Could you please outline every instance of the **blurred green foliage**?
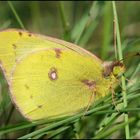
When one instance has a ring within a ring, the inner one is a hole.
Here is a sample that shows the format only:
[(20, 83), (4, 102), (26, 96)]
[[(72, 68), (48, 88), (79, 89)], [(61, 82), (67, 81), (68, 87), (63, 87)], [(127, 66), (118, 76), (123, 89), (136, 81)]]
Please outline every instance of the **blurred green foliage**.
[[(26, 30), (37, 33), (55, 37), (69, 41), (78, 44), (88, 50), (97, 55), (98, 57), (103, 59), (104, 61), (115, 60), (115, 54), (113, 44), (113, 15), (112, 4), (110, 1), (104, 2), (106, 1), (60, 1), (62, 2), (54, 1), (12, 1), (12, 4), (15, 10)], [(136, 52), (140, 52), (140, 5), (140, 1), (131, 1), (127, 2), (123, 1), (117, 2), (116, 5), (118, 16), (119, 24), (121, 36), (122, 47), (124, 58), (125, 56), (124, 62), (126, 66), (126, 77), (136, 83), (134, 85), (130, 82), (127, 83), (127, 92), (130, 93), (129, 99), (134, 99), (129, 101), (128, 107), (133, 108), (129, 114), (131, 124), (130, 125), (130, 132), (132, 138), (140, 138), (140, 123), (139, 119), (140, 115), (139, 111), (134, 111), (140, 107), (139, 101), (140, 97), (140, 83), (139, 79), (140, 75), (140, 57), (130, 57), (128, 56)], [(123, 116), (119, 113), (108, 113), (106, 112), (114, 107), (111, 106), (112, 101), (111, 97), (108, 97), (105, 104), (101, 101), (99, 108), (109, 102), (110, 106), (106, 108), (104, 113), (100, 113), (97, 109), (94, 116), (94, 114), (84, 118), (85, 119), (77, 119), (73, 121), (68, 124), (63, 124), (61, 127), (57, 125), (48, 131), (43, 132), (39, 134), (37, 134), (32, 138), (103, 138), (125, 138), (125, 134), (124, 129), (125, 124), (119, 122), (123, 121)], [(14, 108), (10, 100), (8, 93), (8, 88), (4, 79), (3, 75), (1, 73), (0, 78), (0, 138), (17, 138), (35, 131), (42, 128), (47, 125), (51, 127), (51, 123), (46, 124), (42, 125), (34, 125), (31, 123), (26, 122), (22, 116)], [(9, 28), (21, 28), (7, 1), (0, 1), (0, 28), (1, 30)], [(26, 128), (28, 124), (31, 128), (21, 130), (20, 131), (21, 127)], [(118, 88), (117, 91), (119, 93), (121, 88)], [(15, 132), (7, 133), (14, 130), (15, 128)], [(118, 94), (118, 102), (120, 94)], [(18, 123), (18, 125), (14, 125)]]

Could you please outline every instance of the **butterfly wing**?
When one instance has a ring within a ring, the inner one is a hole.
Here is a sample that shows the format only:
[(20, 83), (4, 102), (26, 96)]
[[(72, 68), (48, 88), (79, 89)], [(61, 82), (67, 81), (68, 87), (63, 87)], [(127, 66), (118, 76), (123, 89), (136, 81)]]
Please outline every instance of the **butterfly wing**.
[(28, 31), (12, 29), (8, 29), (10, 30), (1, 31), (0, 34), (0, 62), (2, 66), (2, 68), (5, 73), (6, 78), (9, 79), (10, 73), (12, 68), (15, 64), (18, 59), (19, 58), (24, 55), (25, 55), (30, 52), (45, 48), (63, 48), (64, 46), (58, 44), (51, 41), (49, 41), (38, 35), (30, 33)]
[[(51, 117), (67, 115), (72, 114), (80, 109), (84, 108), (88, 103), (89, 99), (93, 93), (94, 89), (94, 82), (97, 78), (102, 80), (97, 80), (96, 84), (98, 91), (98, 96), (102, 96), (106, 94), (105, 92), (107, 91), (109, 82), (102, 78), (102, 69), (103, 69), (101, 60), (94, 55), (87, 51), (71, 43), (57, 39), (36, 34), (31, 33), (27, 31), (14, 29), (8, 29), (10, 30), (0, 31), (0, 64), (3, 70), (10, 87), (12, 99), (22, 113), (28, 118), (32, 120), (38, 119), (46, 117)], [(102, 84), (107, 85), (102, 88), (101, 87)], [(51, 80), (49, 76), (53, 76)]]
[[(88, 105), (91, 95), (94, 94), (98, 97), (105, 94), (107, 92), (109, 83), (106, 79), (102, 78), (102, 68), (101, 63), (92, 58), (88, 56), (84, 56), (78, 53), (71, 50), (65, 49), (60, 49), (58, 55), (55, 49), (49, 49), (45, 50), (42, 50), (31, 53), (19, 60), (16, 65), (12, 73), (11, 78), (10, 86), (12, 99), (24, 116), (31, 120), (35, 120), (45, 118), (51, 118), (60, 117), (64, 116), (71, 115), (84, 108)], [(96, 95), (95, 89), (99, 90)], [(94, 97), (91, 103), (95, 101)], [(104, 83), (104, 87), (102, 87), (103, 81)]]
[(49, 37), (43, 36), (38, 34), (34, 34), (27, 31), (14, 29), (9, 29), (0, 32), (0, 64), (4, 72), (6, 78), (9, 80), (10, 73), (12, 68), (15, 64), (18, 59), (24, 55), (31, 52), (32, 51), (34, 51), (45, 48), (66, 48), (71, 49), (74, 51), (76, 51), (84, 55), (89, 55), (90, 57), (94, 57), (99, 61), (101, 60), (87, 51), (71, 43), (66, 42), (64, 41)]

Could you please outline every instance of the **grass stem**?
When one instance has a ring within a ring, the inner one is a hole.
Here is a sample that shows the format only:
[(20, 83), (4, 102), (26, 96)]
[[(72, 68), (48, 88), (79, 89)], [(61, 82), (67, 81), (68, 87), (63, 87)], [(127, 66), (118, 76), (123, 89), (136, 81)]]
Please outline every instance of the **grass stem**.
[[(121, 41), (119, 27), (117, 14), (115, 2), (113, 0), (112, 2), (113, 8), (114, 18), (116, 22), (116, 30), (117, 40), (117, 44), (118, 54), (119, 60), (123, 60), (123, 57), (121, 45)], [(122, 84), (122, 88), (123, 100), (124, 108), (128, 107), (127, 106), (127, 102), (126, 87), (125, 77), (126, 76), (122, 75), (121, 80)], [(126, 112), (124, 115), (125, 123), (126, 123), (125, 127), (125, 131), (126, 139), (129, 139), (130, 138), (129, 125), (127, 122), (128, 122), (129, 118), (128, 119), (128, 115)]]
[(9, 5), (15, 17), (19, 24), (22, 29), (26, 29), (25, 28), (23, 24), (16, 11), (11, 1), (8, 1), (8, 5)]

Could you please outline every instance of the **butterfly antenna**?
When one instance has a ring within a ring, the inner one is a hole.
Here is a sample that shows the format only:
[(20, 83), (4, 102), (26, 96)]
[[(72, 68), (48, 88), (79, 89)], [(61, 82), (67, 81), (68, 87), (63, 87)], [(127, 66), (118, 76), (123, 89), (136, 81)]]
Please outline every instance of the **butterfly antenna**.
[[(134, 81), (125, 77), (125, 79), (128, 83), (132, 84), (136, 83)], [(116, 79), (118, 82), (118, 84), (122, 90), (122, 85), (121, 85), (119, 80), (117, 79)]]
[(126, 60), (127, 60), (128, 57), (140, 57), (140, 52), (132, 52), (134, 53), (126, 54), (125, 54), (124, 58), (123, 58), (118, 61), (122, 62)]
[[(123, 58), (119, 60), (118, 61), (122, 63), (123, 63), (124, 67), (125, 65), (126, 64), (122, 62), (126, 60), (127, 60), (128, 57), (140, 57), (140, 52), (134, 52), (129, 54), (127, 54), (129, 55), (125, 54), (124, 58)], [(126, 79), (126, 80), (130, 82), (129, 79)], [(116, 54), (116, 53), (115, 52), (115, 54)]]

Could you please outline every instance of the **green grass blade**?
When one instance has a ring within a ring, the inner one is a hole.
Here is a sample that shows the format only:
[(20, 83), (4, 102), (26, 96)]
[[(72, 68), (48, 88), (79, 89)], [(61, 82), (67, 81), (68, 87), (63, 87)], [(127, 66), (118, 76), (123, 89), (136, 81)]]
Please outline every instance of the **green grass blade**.
[(8, 1), (8, 5), (9, 5), (15, 17), (19, 24), (22, 29), (26, 29), (25, 28), (23, 24), (16, 11), (11, 1)]
[(93, 15), (92, 14), (96, 6), (97, 2), (95, 2), (97, 1), (93, 2), (91, 6), (89, 11), (87, 12), (89, 13), (84, 14), (80, 21), (80, 22), (77, 23), (72, 32), (72, 39), (74, 39), (74, 43), (77, 44), (79, 44), (79, 42), (85, 29), (87, 25), (93, 17)]
[[(117, 44), (118, 54), (119, 60), (122, 60), (123, 58), (122, 50), (121, 45), (121, 41), (119, 27), (117, 14), (115, 2), (114, 1), (112, 2), (113, 8), (114, 18), (116, 22), (116, 30), (117, 34), (116, 32), (117, 36)], [(127, 102), (126, 87), (125, 79), (124, 74), (121, 78), (122, 86), (122, 91), (124, 104), (124, 108), (128, 107), (127, 106)], [(126, 139), (129, 139), (130, 138), (129, 125), (130, 124), (127, 123), (126, 127), (125, 125), (125, 131)], [(128, 114), (126, 113), (124, 114), (125, 122), (125, 123), (128, 122), (128, 121), (129, 119), (128, 118)]]
[(104, 10), (103, 8), (104, 13), (103, 20), (103, 38), (101, 52), (101, 57), (103, 60), (108, 57), (107, 56), (107, 55), (110, 48), (110, 42), (112, 38), (111, 31), (111, 22), (112, 18), (111, 7), (111, 2), (106, 1), (104, 7), (103, 6)]
[(41, 11), (40, 4), (39, 3), (41, 2), (37, 1), (30, 1), (29, 5), (30, 5), (31, 20), (32, 24), (30, 25), (32, 25), (32, 29), (35, 30), (41, 31), (42, 27), (43, 23), (42, 25), (43, 21), (41, 20), (42, 18), (41, 17), (42, 15), (40, 11)]
[(63, 1), (60, 1), (59, 3), (59, 7), (61, 18), (62, 23), (64, 31), (67, 32), (69, 28), (69, 23), (66, 16), (65, 11), (67, 9), (64, 9), (64, 5)]
[(103, 133), (99, 135), (94, 137), (94, 139), (98, 139), (105, 138), (115, 132), (122, 128), (128, 124), (134, 122), (135, 120), (135, 118), (131, 118), (131, 120), (130, 118), (128, 122), (124, 122), (119, 124), (115, 126), (110, 128), (110, 129)]
[(70, 128), (70, 126), (64, 126), (66, 127), (59, 128), (59, 129), (48, 132), (41, 133), (41, 134), (34, 137), (32, 138), (35, 139), (39, 139), (43, 137), (45, 135), (47, 135), (47, 139), (51, 139), (61, 133)]

